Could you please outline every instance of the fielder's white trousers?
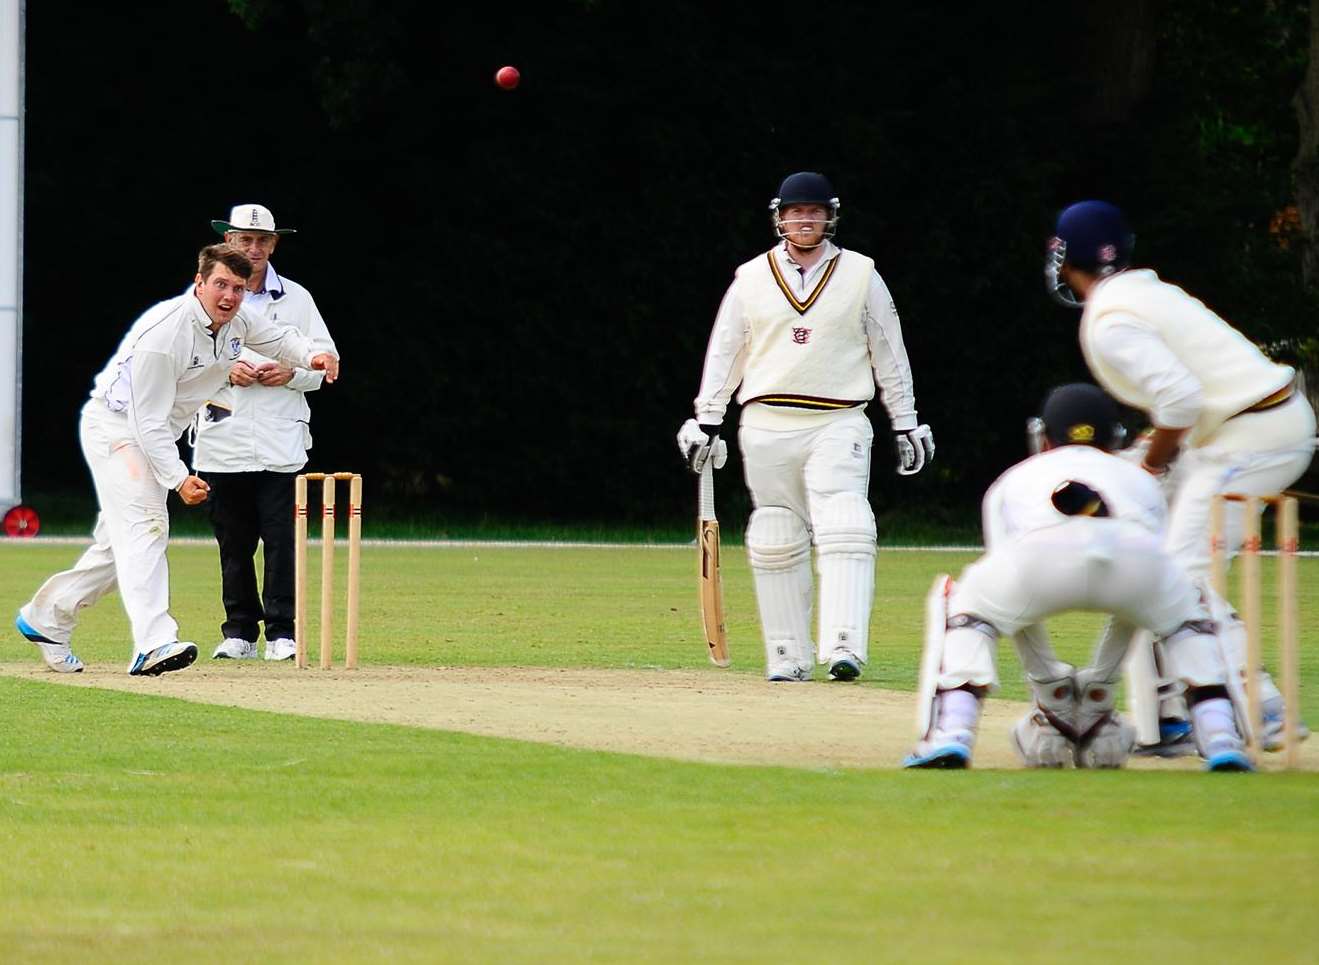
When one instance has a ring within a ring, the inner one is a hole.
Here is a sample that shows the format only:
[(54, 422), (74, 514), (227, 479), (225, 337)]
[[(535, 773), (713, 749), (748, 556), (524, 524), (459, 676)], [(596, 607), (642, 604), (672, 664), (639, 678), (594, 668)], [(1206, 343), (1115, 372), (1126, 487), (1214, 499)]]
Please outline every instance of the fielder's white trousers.
[[(1208, 620), (1211, 614), (1198, 589), (1153, 534), (1134, 523), (1089, 517), (1075, 518), (995, 548), (963, 571), (948, 602), (948, 615), (970, 614), (990, 623), (1003, 637), (1021, 634), (1016, 640), (1028, 673), (1043, 679), (1058, 676), (1058, 666), (1041, 620), (1057, 614), (1076, 610), (1108, 613), (1133, 628), (1144, 627), (1163, 637), (1189, 621)], [(992, 686), (997, 683), (989, 637), (970, 626), (948, 630), (939, 689), (953, 689), (962, 685)], [(1201, 687), (1226, 681), (1225, 663), (1214, 636), (1187, 632), (1168, 642), (1165, 653), (1171, 676)]]
[[(1174, 464), (1174, 484), (1166, 546), (1194, 579), (1208, 579), (1211, 562), (1209, 530), (1212, 497), (1222, 492), (1261, 496), (1275, 495), (1291, 485), (1306, 471), (1314, 455), (1316, 425), (1314, 412), (1304, 397), (1297, 393), (1285, 404), (1269, 411), (1241, 415), (1229, 420), (1208, 445), (1184, 452)], [(1244, 503), (1226, 503), (1224, 537), (1229, 559), (1241, 548), (1244, 531)]]
[(93, 534), (94, 542), (72, 568), (49, 577), (22, 611), (24, 619), (42, 634), (57, 642), (70, 642), (81, 610), (91, 605), (117, 586), (130, 622), (135, 650), (129, 664), (137, 655), (178, 640), (178, 626), (169, 613), (169, 577), (166, 553), (169, 531), (166, 489), (158, 483), (138, 445), (133, 439), (125, 417), (85, 407), (80, 424), (80, 439), (84, 456), (93, 478), (100, 510)]

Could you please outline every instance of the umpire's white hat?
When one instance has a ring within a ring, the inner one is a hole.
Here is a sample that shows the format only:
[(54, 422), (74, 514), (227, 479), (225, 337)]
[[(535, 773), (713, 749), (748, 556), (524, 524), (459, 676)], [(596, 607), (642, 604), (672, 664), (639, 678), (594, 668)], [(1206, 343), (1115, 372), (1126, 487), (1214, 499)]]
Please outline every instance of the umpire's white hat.
[(272, 212), (267, 208), (258, 204), (241, 204), (233, 207), (228, 221), (212, 220), (211, 224), (214, 230), (221, 234), (231, 231), (264, 232), (279, 235), (296, 233), (296, 229), (276, 227)]

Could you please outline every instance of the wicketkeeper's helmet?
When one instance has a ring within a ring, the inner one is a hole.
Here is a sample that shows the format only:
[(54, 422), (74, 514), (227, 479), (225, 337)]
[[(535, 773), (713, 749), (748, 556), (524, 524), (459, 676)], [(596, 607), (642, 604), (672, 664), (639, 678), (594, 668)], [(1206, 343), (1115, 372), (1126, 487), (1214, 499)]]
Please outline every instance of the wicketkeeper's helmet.
[(1032, 451), (1037, 452), (1043, 448), (1042, 440), (1046, 438), (1052, 446), (1075, 445), (1089, 445), (1110, 452), (1123, 447), (1126, 436), (1125, 426), (1121, 423), (1116, 403), (1097, 386), (1086, 383), (1074, 383), (1054, 388), (1046, 398), (1038, 416), (1028, 421), (1028, 434)]
[(1057, 302), (1074, 308), (1081, 303), (1058, 275), (1064, 264), (1103, 277), (1128, 268), (1136, 239), (1120, 209), (1104, 201), (1090, 200), (1069, 205), (1058, 217), (1054, 236), (1049, 240), (1045, 265), (1046, 290)]
[(820, 204), (831, 210), (824, 234), (824, 238), (832, 238), (836, 230), (839, 214), (840, 202), (827, 178), (816, 172), (797, 172), (784, 179), (777, 194), (769, 204), (775, 234), (780, 238), (787, 238), (784, 225), (791, 223), (780, 219), (780, 209), (793, 204)]

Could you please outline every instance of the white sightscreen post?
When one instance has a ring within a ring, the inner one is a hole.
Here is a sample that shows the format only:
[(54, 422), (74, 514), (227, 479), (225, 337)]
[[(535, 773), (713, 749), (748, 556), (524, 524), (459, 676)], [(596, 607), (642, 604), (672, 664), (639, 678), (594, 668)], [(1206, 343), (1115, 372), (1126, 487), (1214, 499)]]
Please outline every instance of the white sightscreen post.
[(21, 422), (21, 317), (24, 39), (24, 0), (0, 0), (0, 513), (17, 503), (20, 497)]

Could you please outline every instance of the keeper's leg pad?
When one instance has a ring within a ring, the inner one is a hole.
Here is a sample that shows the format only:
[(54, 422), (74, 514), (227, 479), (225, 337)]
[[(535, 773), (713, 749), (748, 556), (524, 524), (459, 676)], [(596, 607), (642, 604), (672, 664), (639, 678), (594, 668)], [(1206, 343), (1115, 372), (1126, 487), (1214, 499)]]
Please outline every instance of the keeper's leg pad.
[(815, 509), (814, 532), (820, 581), (818, 658), (821, 663), (828, 663), (838, 651), (847, 651), (864, 664), (868, 656), (869, 623), (873, 598), (876, 549), (876, 527), (873, 513), (867, 499), (862, 494), (845, 492), (822, 498)]
[[(1183, 683), (1189, 695), (1221, 686), (1232, 707), (1240, 735), (1247, 739), (1253, 732), (1248, 712), (1243, 660), (1245, 629), (1244, 624), (1227, 600), (1211, 590), (1205, 593), (1209, 620), (1184, 623), (1161, 641), (1167, 674)], [(1193, 733), (1194, 739), (1198, 742), (1201, 736)]]
[(993, 654), (998, 633), (992, 625), (969, 614), (948, 615), (948, 600), (956, 584), (947, 574), (941, 574), (936, 577), (926, 598), (925, 636), (917, 695), (916, 721), (918, 739), (929, 739), (938, 719), (936, 703), (938, 692), (966, 688), (987, 692), (998, 686)]
[(809, 534), (804, 519), (784, 507), (763, 507), (752, 513), (745, 537), (755, 588), (766, 652), (766, 674), (771, 679), (809, 679), (813, 666), (813, 644), (810, 636), (812, 581)]
[[(1134, 723), (1138, 742), (1143, 745), (1158, 745), (1161, 739), (1159, 722), (1160, 704), (1160, 677), (1154, 653), (1154, 635), (1147, 630), (1139, 629), (1128, 637), (1125, 659), (1122, 664), (1127, 696), (1128, 711)], [(1106, 641), (1115, 636), (1120, 636), (1123, 623), (1111, 618), (1099, 648), (1104, 649)]]

